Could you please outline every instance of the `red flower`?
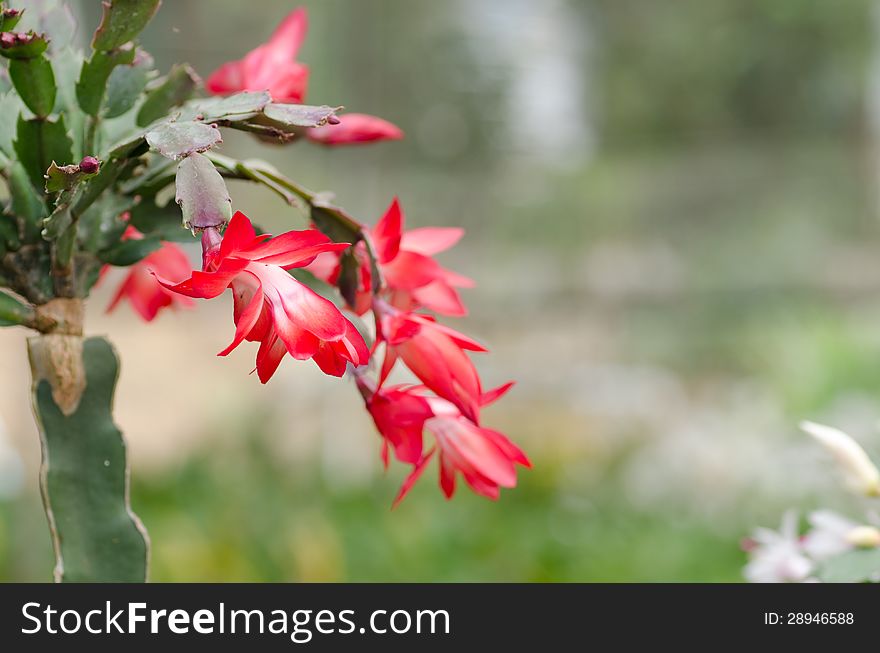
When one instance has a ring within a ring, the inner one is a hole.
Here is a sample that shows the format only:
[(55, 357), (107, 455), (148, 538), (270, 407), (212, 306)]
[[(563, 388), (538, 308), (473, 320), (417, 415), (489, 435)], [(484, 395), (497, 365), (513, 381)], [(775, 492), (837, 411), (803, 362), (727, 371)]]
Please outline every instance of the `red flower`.
[(430, 316), (399, 311), (380, 301), (374, 302), (374, 310), (379, 310), (377, 317), (377, 340), (385, 342), (386, 351), (379, 381), (380, 385), (384, 382), (398, 358), (431, 390), (456, 406), (461, 413), (473, 421), (477, 421), (482, 392), (481, 382), (476, 370), (466, 351), (487, 352), (482, 345), (461, 333), (434, 321)]
[[(167, 307), (190, 307), (194, 304), (190, 299), (166, 290), (156, 279), (153, 272), (169, 280), (181, 280), (187, 277), (191, 270), (191, 265), (185, 253), (176, 244), (165, 242), (161, 248), (148, 254), (145, 258), (129, 267), (128, 273), (107, 308), (108, 313), (113, 311), (123, 299), (127, 299), (135, 311), (147, 322), (152, 321), (161, 309)], [(123, 240), (134, 239), (142, 239), (143, 235), (134, 226), (128, 226), (123, 236)]]
[[(456, 289), (474, 286), (472, 280), (440, 266), (431, 256), (451, 248), (465, 233), (461, 228), (427, 227), (403, 231), (404, 215), (396, 197), (374, 228), (368, 230), (376, 254), (378, 266), (389, 294), (389, 302), (397, 308), (408, 311), (420, 308), (426, 308), (440, 314), (454, 316), (466, 315), (467, 311)], [(371, 287), (372, 275), (370, 261), (363, 244), (359, 243), (354, 252), (359, 264), (359, 283), (354, 310), (360, 315), (370, 308), (372, 298)], [(331, 284), (336, 284), (340, 271), (339, 254), (326, 254), (319, 257), (309, 269), (318, 277)]]
[(330, 146), (362, 143), (362, 144), (385, 140), (401, 140), (404, 136), (403, 131), (395, 125), (383, 119), (371, 115), (356, 113), (350, 113), (339, 116), (337, 124), (327, 124), (323, 126), (307, 130), (306, 135), (308, 139), (314, 142)]
[(444, 315), (457, 316), (465, 315), (467, 311), (456, 291), (456, 287), (473, 287), (473, 280), (441, 267), (431, 256), (451, 248), (461, 238), (464, 232), (461, 228), (428, 227), (403, 231), (405, 217), (396, 197), (370, 233), (385, 282), (392, 292), (391, 304), (406, 310), (423, 307)]
[[(204, 85), (211, 94), (224, 95), (244, 91), (268, 91), (275, 102), (300, 103), (305, 100), (310, 69), (304, 64), (295, 60), (307, 33), (308, 21), (306, 9), (301, 7), (289, 14), (276, 29), (268, 42), (251, 51), (241, 60), (224, 63), (208, 77)], [(338, 145), (402, 139), (404, 133), (392, 123), (370, 115), (353, 113), (340, 118), (340, 123), (308, 130), (307, 137), (314, 142), (326, 145)]]
[[(190, 278), (175, 284), (159, 279), (167, 289), (190, 297), (212, 298), (220, 295), (228, 287), (233, 290), (236, 331), (232, 343), (218, 355), (226, 355), (245, 340), (260, 342), (255, 368), (263, 384), (272, 376), (286, 353), (299, 360), (312, 358), (327, 375), (342, 376), (348, 363), (358, 366), (368, 362), (369, 352), (361, 335), (333, 304), (293, 278), (286, 270), (309, 265), (319, 253), (344, 249), (348, 244), (334, 243), (317, 230), (289, 231), (274, 238), (266, 234), (257, 237), (249, 219), (238, 211), (233, 217), (219, 245), (206, 248), (203, 271), (193, 271)], [(202, 243), (210, 243), (212, 233), (208, 229)]]
[[(403, 483), (394, 502), (395, 506), (403, 499), (421, 475), (435, 452), (439, 451), (440, 473), (440, 486), (446, 497), (451, 498), (455, 491), (457, 473), (460, 473), (475, 493), (497, 500), (501, 487), (512, 488), (517, 484), (516, 464), (531, 468), (531, 463), (523, 452), (500, 432), (480, 426), (478, 422), (465, 416), (451, 403), (441, 398), (429, 396), (422, 387), (396, 386), (371, 392), (359, 381), (367, 400), (367, 407), (386, 443), (392, 446), (398, 459), (413, 465), (413, 469)], [(509, 383), (488, 393), (481, 398), (481, 405), (493, 403), (511, 387)], [(423, 429), (433, 434), (437, 445), (423, 453)]]
[(257, 91), (268, 90), (275, 101), (297, 103), (302, 102), (306, 93), (309, 72), (307, 66), (295, 60), (300, 47), (305, 38), (308, 24), (307, 14), (305, 8), (298, 8), (289, 14), (276, 29), (269, 41), (253, 50), (241, 60), (225, 63), (207, 78), (205, 85), (209, 93), (222, 95), (245, 91)]

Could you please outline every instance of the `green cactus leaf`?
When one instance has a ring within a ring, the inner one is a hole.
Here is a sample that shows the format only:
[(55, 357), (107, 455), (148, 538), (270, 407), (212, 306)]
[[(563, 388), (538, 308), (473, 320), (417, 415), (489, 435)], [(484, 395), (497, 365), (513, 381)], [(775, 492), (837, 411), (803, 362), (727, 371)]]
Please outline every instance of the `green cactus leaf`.
[(58, 114), (64, 114), (66, 123), (73, 142), (73, 160), (80, 160), (85, 154), (82, 149), (85, 134), (86, 116), (80, 109), (76, 93), (77, 82), (84, 62), (82, 53), (69, 47), (52, 52), (51, 60), (56, 79), (58, 89), (55, 110)]
[[(82, 339), (75, 336), (48, 335), (31, 338), (28, 344), (34, 379), (34, 407), (40, 429), (43, 452), (42, 487), (56, 555), (55, 579), (60, 582), (142, 582), (146, 580), (149, 548), (146, 531), (129, 506), (128, 467), (125, 442), (112, 417), (112, 404), (118, 373), (118, 361), (112, 346), (103, 338)], [(57, 375), (59, 360), (67, 362), (69, 369)], [(78, 346), (82, 346), (81, 365), (77, 358)]]
[(173, 201), (161, 207), (150, 201), (143, 201), (130, 211), (130, 223), (142, 233), (148, 236), (156, 236), (165, 241), (192, 242), (193, 238), (192, 233), (184, 228), (181, 219), (181, 209)]
[(9, 66), (9, 74), (15, 88), (25, 105), (38, 117), (44, 117), (50, 114), (54, 107), (56, 96), (56, 89), (54, 73), (50, 62), (44, 55), (33, 58), (21, 59), (11, 59)]
[(8, 326), (28, 324), (34, 319), (34, 311), (32, 307), (16, 298), (4, 292), (0, 292), (0, 326)]
[(0, 32), (9, 32), (17, 25), (21, 18), (23, 11), (15, 9), (5, 8), (0, 11)]
[(10, 158), (14, 157), (13, 141), (15, 137), (16, 131), (17, 118), (23, 107), (21, 100), (15, 92), (10, 91), (0, 96), (0, 116), (4, 116), (0, 123), (0, 151)]
[(73, 217), (71, 213), (69, 204), (63, 203), (54, 210), (52, 214), (43, 221), (43, 225), (42, 236), (48, 240), (58, 240), (68, 229), (73, 223)]
[(45, 191), (50, 194), (74, 188), (78, 184), (95, 176), (97, 172), (87, 173), (83, 172), (78, 164), (71, 164), (59, 166), (54, 160), (47, 169), (46, 176)]
[(204, 152), (222, 141), (221, 134), (216, 127), (199, 122), (190, 121), (186, 122), (170, 122), (162, 123), (146, 134), (146, 139), (151, 148), (168, 158), (177, 160), (194, 153)]
[(38, 34), (32, 30), (26, 33), (3, 32), (0, 36), (0, 55), (12, 59), (27, 59), (39, 57), (48, 49), (49, 40), (45, 34)]
[(103, 12), (102, 21), (95, 33), (92, 42), (93, 49), (97, 51), (107, 51), (115, 49), (133, 40), (146, 26), (158, 10), (161, 0), (111, 0), (103, 2)]
[(81, 214), (78, 222), (77, 233), (81, 248), (89, 252), (95, 252), (108, 249), (118, 243), (127, 225), (122, 216), (125, 212), (131, 211), (137, 204), (134, 198), (114, 193), (103, 193), (89, 207), (85, 212)]
[(190, 229), (202, 229), (212, 227), (219, 227), (228, 223), (232, 216), (231, 201), (225, 182), (210, 160), (203, 155), (195, 153), (187, 157), (179, 164), (176, 179), (176, 202), (181, 208), (184, 226)]
[(77, 96), (80, 106), (84, 112), (92, 116), (97, 116), (103, 101), (109, 77), (117, 66), (133, 64), (135, 51), (131, 45), (108, 52), (98, 51), (94, 52), (91, 58), (83, 65), (76, 89)]
[(48, 119), (34, 119), (28, 120), (19, 115), (14, 146), (15, 152), (28, 174), (34, 186), (42, 192), (45, 181), (44, 175), (53, 161), (64, 164), (72, 162), (72, 142), (67, 132), (63, 115), (54, 120)]
[(108, 249), (98, 253), (99, 259), (103, 262), (115, 266), (123, 267), (133, 265), (148, 255), (162, 246), (161, 240), (155, 236), (151, 236), (140, 239), (131, 239), (123, 241)]
[(201, 120), (208, 123), (219, 121), (236, 121), (251, 118), (259, 114), (271, 101), (271, 95), (266, 91), (254, 92), (247, 91), (229, 96), (197, 100), (187, 105), (184, 116), (192, 120), (201, 115)]
[(264, 116), (272, 123), (288, 127), (301, 127), (306, 128), (324, 126), (342, 107), (298, 105), (292, 104), (271, 103), (266, 106), (263, 111)]
[(26, 171), (19, 161), (10, 166), (8, 182), (12, 205), (12, 209), (15, 215), (23, 222), (25, 237), (31, 239), (39, 234), (41, 223), (46, 214), (46, 207), (43, 201), (43, 197), (33, 186)]
[(137, 50), (133, 63), (116, 67), (111, 74), (108, 80), (104, 105), (104, 116), (109, 119), (122, 115), (134, 107), (154, 73), (153, 69), (154, 63), (152, 56), (143, 51)]
[(313, 223), (326, 235), (335, 242), (346, 242), (353, 243), (361, 239), (361, 228), (357, 221), (339, 208), (328, 203), (315, 201), (311, 207), (310, 216)]
[(165, 77), (158, 80), (148, 90), (148, 94), (137, 115), (137, 126), (147, 126), (169, 114), (170, 110), (181, 105), (189, 99), (200, 81), (198, 75), (186, 64), (173, 66)]
[[(10, 249), (18, 249), (21, 245), (21, 241), (19, 235), (19, 230), (17, 222), (12, 215), (0, 214), (0, 257)], [(30, 186), (29, 182), (27, 185)]]

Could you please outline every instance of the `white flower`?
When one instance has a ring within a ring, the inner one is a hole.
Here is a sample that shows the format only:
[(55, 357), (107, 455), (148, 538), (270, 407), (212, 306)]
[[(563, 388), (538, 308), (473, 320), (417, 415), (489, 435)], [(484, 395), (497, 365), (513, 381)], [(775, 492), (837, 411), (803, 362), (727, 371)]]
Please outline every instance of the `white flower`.
[(837, 429), (807, 421), (803, 421), (800, 426), (803, 430), (819, 442), (835, 459), (844, 476), (844, 480), (849, 489), (858, 494), (869, 496), (880, 496), (880, 472), (859, 444), (847, 434)]
[(760, 583), (803, 582), (807, 580), (813, 568), (813, 564), (803, 551), (797, 530), (797, 515), (793, 512), (788, 512), (783, 517), (779, 532), (764, 528), (757, 529), (753, 535), (754, 547), (749, 551), (750, 559), (743, 572), (745, 577), (749, 582)]
[(845, 552), (853, 548), (853, 543), (849, 541), (850, 534), (861, 526), (858, 524), (830, 510), (821, 510), (810, 513), (807, 519), (812, 528), (804, 537), (802, 541), (802, 549), (817, 562)]

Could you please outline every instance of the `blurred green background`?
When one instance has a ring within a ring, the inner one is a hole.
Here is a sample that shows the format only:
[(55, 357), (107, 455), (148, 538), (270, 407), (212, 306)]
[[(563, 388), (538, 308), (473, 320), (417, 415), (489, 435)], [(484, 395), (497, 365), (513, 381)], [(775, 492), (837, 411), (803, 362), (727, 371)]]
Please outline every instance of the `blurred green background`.
[[(451, 503), (442, 498), (432, 469), (397, 511), (388, 510), (405, 469), (382, 473), (378, 439), (352, 385), (288, 360), (266, 388), (249, 375), (255, 351), (244, 347), (226, 360), (213, 357), (231, 338), (230, 304), (214, 302), (143, 325), (127, 311), (103, 315), (113, 279), (96, 294), (89, 315), (91, 332), (109, 334), (123, 355), (117, 419), (131, 441), (133, 506), (152, 533), (154, 581), (737, 581), (745, 559), (738, 542), (755, 524), (774, 525), (782, 508), (846, 505), (825, 461), (795, 428), (806, 417), (846, 428), (877, 453), (880, 369), (880, 230), (877, 177), (880, 130), (880, 2), (798, 0), (453, 0), (314, 0), (307, 3), (312, 27), (299, 59), (312, 66), (309, 100), (383, 116), (405, 129), (405, 142), (329, 151), (303, 145), (265, 150), (241, 134), (230, 134), (223, 148), (242, 156), (267, 157), (310, 188), (334, 190), (340, 204), (362, 220), (373, 223), (396, 193), (411, 225), (462, 225), (469, 236), (442, 261), (480, 283), (465, 295), (472, 313), (457, 325), (489, 344), (492, 354), (477, 361), (487, 385), (518, 379), (510, 398), (487, 411), (486, 421), (522, 445), (535, 464), (496, 504), (461, 489)], [(0, 580), (49, 580), (53, 563), (37, 483), (38, 446), (28, 407), (23, 332), (0, 332)], [(167, 2), (142, 39), (162, 70), (183, 59), (205, 75), (263, 41), (294, 2)], [(235, 206), (272, 230), (303, 227), (300, 216), (261, 191), (231, 186)], [(84, 39), (97, 23), (98, 2), (77, 2)]]

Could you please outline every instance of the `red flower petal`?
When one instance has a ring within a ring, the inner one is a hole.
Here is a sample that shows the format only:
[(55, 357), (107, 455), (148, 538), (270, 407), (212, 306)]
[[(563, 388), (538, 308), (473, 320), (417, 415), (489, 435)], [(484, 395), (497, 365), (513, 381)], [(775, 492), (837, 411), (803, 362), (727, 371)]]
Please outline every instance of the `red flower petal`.
[(221, 356), (226, 356), (238, 346), (245, 339), (255, 326), (262, 312), (264, 304), (264, 296), (262, 290), (262, 286), (257, 278), (256, 282), (257, 286), (252, 298), (236, 320), (236, 330), (234, 338), (231, 344), (217, 355)]
[(332, 146), (367, 143), (386, 140), (401, 140), (404, 135), (401, 129), (389, 122), (377, 117), (364, 114), (351, 113), (339, 116), (339, 123), (334, 125), (329, 124), (307, 130), (306, 135), (309, 140), (328, 146)]
[(424, 227), (409, 230), (404, 233), (401, 240), (401, 248), (427, 256), (431, 256), (448, 249), (455, 245), (464, 234), (464, 229), (455, 227)]
[(404, 481), (392, 505), (393, 510), (406, 496), (424, 471), (427, 465), (436, 450), (432, 447), (414, 467), (412, 471)]
[(401, 240), (404, 220), (404, 216), (397, 197), (395, 197), (383, 215), (371, 231), (372, 241), (376, 251), (376, 256), (381, 264), (388, 263), (397, 256)]
[(256, 237), (256, 233), (251, 222), (247, 216), (240, 211), (236, 211), (228, 225), (222, 239), (219, 254), (220, 258), (225, 258), (238, 251), (246, 249), (254, 244), (253, 242)]
[(412, 297), (418, 305), (440, 314), (455, 317), (460, 317), (467, 314), (467, 310), (458, 293), (453, 287), (440, 281), (437, 281), (411, 291)]
[(229, 94), (244, 90), (244, 77), (241, 63), (238, 61), (232, 61), (223, 64), (209, 76), (205, 82), (205, 89), (212, 94), (222, 95)]

